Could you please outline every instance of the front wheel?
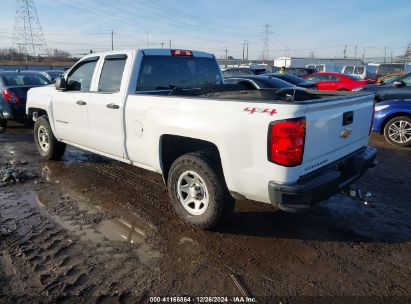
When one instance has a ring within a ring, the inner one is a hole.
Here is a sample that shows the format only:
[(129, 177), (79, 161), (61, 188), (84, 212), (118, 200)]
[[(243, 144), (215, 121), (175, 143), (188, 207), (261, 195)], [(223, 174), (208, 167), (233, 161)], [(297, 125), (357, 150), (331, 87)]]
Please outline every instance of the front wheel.
[(7, 125), (7, 120), (3, 119), (0, 119), (0, 132), (4, 131)]
[(176, 212), (183, 220), (196, 227), (203, 229), (210, 229), (216, 226), (232, 209), (234, 204), (234, 200), (229, 193), (218, 158), (207, 152), (196, 152), (180, 156), (172, 165), (169, 172), (168, 181), (168, 191), (171, 202)]
[(42, 116), (37, 119), (34, 126), (34, 138), (36, 146), (40, 154), (44, 159), (51, 160), (59, 160), (63, 155), (67, 146), (63, 143), (58, 141), (55, 137), (53, 133), (49, 123), (46, 117)]
[(411, 118), (406, 116), (398, 116), (388, 121), (384, 128), (384, 135), (387, 141), (392, 144), (404, 147), (411, 146)]

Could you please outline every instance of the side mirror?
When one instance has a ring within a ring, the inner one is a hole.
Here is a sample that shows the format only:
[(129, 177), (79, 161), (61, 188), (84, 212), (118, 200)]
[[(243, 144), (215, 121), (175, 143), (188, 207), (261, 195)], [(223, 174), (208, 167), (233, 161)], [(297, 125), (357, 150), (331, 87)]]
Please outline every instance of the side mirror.
[(57, 78), (54, 83), (55, 86), (57, 90), (63, 91), (67, 89), (67, 84), (65, 79), (61, 77), (62, 78)]
[(394, 81), (393, 84), (394, 87), (403, 87), (407, 85), (402, 81)]

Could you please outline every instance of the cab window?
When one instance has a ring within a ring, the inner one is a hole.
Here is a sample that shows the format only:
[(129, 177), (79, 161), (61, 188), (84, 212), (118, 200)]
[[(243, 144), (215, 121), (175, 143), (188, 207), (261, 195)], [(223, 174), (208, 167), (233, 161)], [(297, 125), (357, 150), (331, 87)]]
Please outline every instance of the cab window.
[(91, 83), (94, 72), (97, 62), (98, 58), (94, 60), (87, 60), (79, 63), (69, 74), (67, 80), (67, 89), (70, 91), (90, 92)]

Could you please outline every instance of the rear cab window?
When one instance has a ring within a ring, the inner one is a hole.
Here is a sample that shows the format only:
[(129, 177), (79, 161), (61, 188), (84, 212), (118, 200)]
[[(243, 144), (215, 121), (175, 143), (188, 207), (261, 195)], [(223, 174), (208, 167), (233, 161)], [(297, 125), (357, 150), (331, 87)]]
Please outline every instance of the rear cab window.
[(98, 92), (105, 93), (115, 93), (120, 91), (121, 83), (123, 76), (124, 69), (127, 59), (127, 55), (123, 55), (109, 55), (105, 57), (103, 67), (102, 69), (98, 86)]
[(191, 89), (211, 87), (217, 85), (223, 84), (223, 82), (218, 64), (214, 58), (186, 56), (152, 55), (145, 55), (142, 60), (138, 78), (136, 91), (145, 91), (168, 90), (172, 89), (176, 87), (184, 89)]

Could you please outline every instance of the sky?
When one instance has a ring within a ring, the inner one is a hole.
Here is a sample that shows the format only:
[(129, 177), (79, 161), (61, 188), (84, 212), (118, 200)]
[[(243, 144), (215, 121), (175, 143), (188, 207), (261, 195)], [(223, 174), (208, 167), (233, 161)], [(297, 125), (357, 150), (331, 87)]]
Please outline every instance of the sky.
[[(262, 56), (266, 34), (268, 31), (269, 48), (268, 57), (273, 58), (286, 55), (295, 56), (308, 56), (312, 53), (317, 57), (342, 57), (346, 46), (346, 54), (350, 57), (355, 55), (369, 57), (397, 56), (403, 53), (411, 39), (411, 2), (407, 0), (313, 0), (309, 1), (303, 0), (181, 0), (175, 1), (144, 0), (34, 0), (41, 25), (49, 49), (64, 49), (77, 56), (93, 51), (102, 51), (111, 49), (111, 31), (114, 32), (114, 49), (126, 49), (151, 47), (168, 47), (170, 39), (172, 48), (203, 50), (214, 53), (220, 59), (227, 55), (242, 59), (244, 40), (248, 41), (249, 59), (257, 59)], [(0, 19), (0, 48), (12, 47), (17, 0), (0, 0), (3, 15)]]

